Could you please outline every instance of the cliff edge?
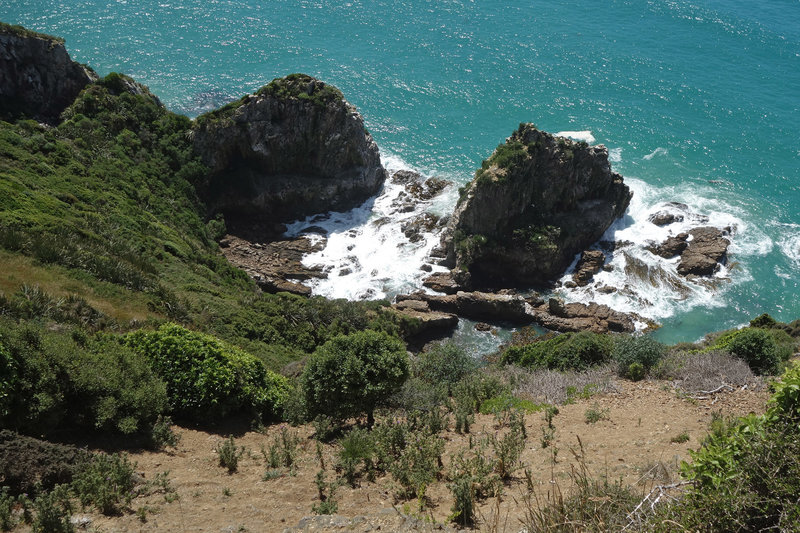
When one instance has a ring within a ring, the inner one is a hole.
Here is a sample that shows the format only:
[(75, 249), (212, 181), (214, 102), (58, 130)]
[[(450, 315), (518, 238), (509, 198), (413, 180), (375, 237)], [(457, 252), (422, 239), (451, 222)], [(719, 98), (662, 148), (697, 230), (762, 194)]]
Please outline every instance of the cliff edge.
[(500, 145), (476, 173), (476, 177), (465, 187), (443, 238), (446, 257), (444, 264), (454, 269), (454, 276), (461, 284), (479, 287), (496, 287), (545, 286), (562, 274), (577, 254), (595, 242), (628, 207), (632, 194), (619, 175), (611, 170), (605, 146), (591, 146), (541, 131), (531, 124), (522, 124), (505, 142)]
[(63, 39), (31, 31), (22, 27), (0, 23), (0, 120), (12, 121), (19, 118), (30, 118), (43, 122), (53, 124), (58, 122), (60, 114), (72, 103), (83, 88), (97, 79), (93, 71), (71, 60), (65, 48)]
[(273, 81), (256, 92), (213, 112), (198, 117), (193, 127), (194, 150), (212, 171), (203, 195), (212, 211), (223, 212), (228, 222), (265, 223), (281, 222), (320, 212), (349, 209), (358, 205), (379, 192), (386, 177), (376, 144), (364, 126), (363, 118), (335, 87), (304, 74), (294, 74)]

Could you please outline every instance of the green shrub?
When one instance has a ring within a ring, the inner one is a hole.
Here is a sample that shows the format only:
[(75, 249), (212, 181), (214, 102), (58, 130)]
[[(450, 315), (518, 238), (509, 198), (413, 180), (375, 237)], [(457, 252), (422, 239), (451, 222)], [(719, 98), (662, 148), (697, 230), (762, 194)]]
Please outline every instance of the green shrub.
[(746, 328), (739, 331), (730, 341), (727, 348), (731, 354), (744, 360), (756, 374), (765, 374), (774, 375), (778, 371), (781, 361), (777, 344), (773, 336), (767, 331), (755, 328)]
[(53, 491), (40, 494), (34, 501), (33, 505), (35, 513), (35, 517), (32, 524), (32, 531), (35, 533), (74, 533), (74, 527), (71, 522), (71, 505), (69, 499), (68, 488), (64, 485), (59, 485), (53, 489)]
[(116, 337), (108, 335), (88, 337), (76, 336), (63, 332), (47, 330), (37, 323), (25, 322), (18, 324), (0, 320), (0, 337), (12, 361), (11, 381), (6, 386), (7, 395), (1, 404), (6, 414), (0, 418), (4, 425), (27, 433), (46, 434), (64, 429), (83, 429), (107, 431), (129, 435), (149, 430), (159, 415), (166, 410), (166, 386), (153, 372), (145, 359), (120, 343)]
[(168, 447), (176, 448), (181, 436), (176, 434), (172, 428), (172, 421), (170, 417), (166, 416), (159, 416), (156, 421), (151, 432), (151, 443), (154, 449), (158, 450), (162, 450)]
[(682, 474), (694, 484), (676, 504), (662, 509), (652, 521), (677, 520), (688, 530), (705, 529), (716, 531), (764, 531), (770, 529), (785, 531), (796, 530), (800, 523), (800, 516), (797, 505), (797, 496), (800, 492), (800, 430), (797, 424), (797, 415), (800, 411), (800, 368), (796, 365), (788, 370), (776, 386), (765, 415), (758, 416), (752, 415), (723, 424), (717, 422), (699, 450), (691, 452), (692, 464), (682, 463)]
[(96, 454), (83, 470), (76, 476), (71, 485), (83, 507), (93, 506), (106, 515), (116, 514), (130, 506), (135, 485), (134, 472), (136, 465), (131, 463), (126, 454)]
[(441, 458), (444, 448), (444, 440), (437, 435), (431, 435), (420, 432), (409, 433), (407, 444), (396, 459), (388, 465), (393, 478), (400, 486), (399, 494), (401, 498), (407, 498), (423, 496), (427, 487), (438, 477), (442, 464)]
[(496, 396), (483, 401), (480, 406), (479, 411), (482, 414), (495, 414), (513, 409), (528, 413), (533, 413), (542, 410), (545, 406), (541, 404), (537, 404), (529, 400), (506, 394)]
[(475, 371), (478, 366), (477, 361), (461, 347), (451, 342), (444, 342), (435, 344), (426, 351), (419, 354), (413, 365), (413, 374), (430, 384), (436, 385), (443, 384), (448, 385), (448, 390), (467, 375)]
[(557, 370), (579, 370), (610, 361), (614, 344), (609, 336), (587, 332), (577, 333), (565, 333), (551, 337), (546, 336), (540, 340), (524, 346), (512, 346), (506, 349), (502, 355), (502, 362), (511, 363), (530, 368), (545, 368)]
[(137, 331), (126, 336), (126, 343), (137, 352), (146, 356), (155, 372), (165, 381), (172, 413), (201, 422), (214, 422), (242, 410), (247, 410), (257, 417), (273, 417), (278, 414), (289, 393), (289, 380), (266, 369), (257, 358), (212, 336), (192, 331), (174, 324), (165, 324), (154, 332)]
[(366, 414), (370, 427), (374, 419), (374, 410), (400, 389), (408, 375), (408, 359), (403, 342), (386, 334), (368, 331), (335, 337), (317, 349), (308, 360), (301, 379), (305, 395), (307, 408), (311, 416), (326, 415), (341, 420)]
[(339, 452), (339, 462), (337, 468), (341, 470), (345, 479), (351, 486), (355, 487), (355, 481), (359, 474), (359, 467), (363, 464), (363, 470), (368, 476), (373, 477), (375, 472), (375, 440), (369, 430), (359, 428), (355, 428), (340, 440), (341, 449)]
[(226, 468), (229, 474), (232, 474), (237, 471), (239, 459), (241, 458), (244, 453), (244, 447), (237, 447), (234, 440), (233, 436), (229, 436), (227, 440), (226, 438), (222, 443), (218, 444), (215, 450), (218, 455), (219, 462), (219, 466)]
[(612, 356), (618, 365), (620, 375), (634, 381), (642, 379), (658, 362), (667, 352), (666, 346), (649, 336), (621, 336), (615, 340)]

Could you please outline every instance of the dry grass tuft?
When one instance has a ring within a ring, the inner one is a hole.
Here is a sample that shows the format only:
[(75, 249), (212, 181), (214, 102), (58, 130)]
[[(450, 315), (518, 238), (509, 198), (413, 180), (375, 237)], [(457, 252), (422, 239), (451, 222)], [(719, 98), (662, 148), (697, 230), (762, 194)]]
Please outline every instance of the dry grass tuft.
[(502, 368), (503, 377), (514, 389), (514, 394), (531, 400), (538, 403), (557, 404), (563, 404), (575, 397), (616, 391), (615, 383), (615, 374), (613, 366), (600, 366), (582, 371), (568, 371), (564, 372), (546, 369), (528, 370), (512, 365)]
[(753, 390), (759, 390), (765, 386), (763, 380), (754, 374), (746, 362), (723, 351), (712, 351), (704, 353), (675, 352), (664, 358), (654, 373), (656, 378), (673, 380), (675, 386), (688, 394), (694, 394), (717, 390), (721, 387), (728, 386), (738, 388), (746, 386)]

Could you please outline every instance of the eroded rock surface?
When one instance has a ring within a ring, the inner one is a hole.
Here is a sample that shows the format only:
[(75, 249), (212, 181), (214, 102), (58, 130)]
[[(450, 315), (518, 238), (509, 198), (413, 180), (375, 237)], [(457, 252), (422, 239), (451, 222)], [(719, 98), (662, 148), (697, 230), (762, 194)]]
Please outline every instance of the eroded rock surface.
[(318, 267), (306, 267), (301, 262), (303, 255), (322, 249), (323, 241), (315, 242), (304, 237), (266, 242), (255, 242), (231, 235), (226, 235), (220, 242), (220, 247), (226, 259), (249, 274), (262, 289), (268, 292), (287, 292), (304, 295), (310, 295), (312, 289), (298, 282), (314, 278), (323, 278), (327, 275)]
[(583, 252), (576, 266), (573, 276), (573, 281), (579, 286), (587, 286), (595, 274), (602, 270), (606, 259), (605, 254), (598, 250), (588, 250)]
[(213, 173), (202, 194), (211, 208), (224, 213), (227, 221), (285, 221), (316, 213), (353, 208), (379, 192), (387, 174), (381, 163), (377, 145), (365, 128), (363, 118), (335, 87), (306, 75), (294, 74), (272, 82), (256, 92), (213, 112), (198, 117), (193, 128), (194, 149)]
[(575, 255), (597, 241), (609, 226), (625, 212), (632, 195), (622, 178), (610, 168), (607, 149), (553, 136), (525, 123), (486, 161), (463, 193), (443, 237), (447, 267), (468, 271), (475, 287), (510, 287), (547, 285), (563, 273)]
[(693, 229), (688, 232), (692, 238), (681, 255), (681, 260), (677, 268), (679, 274), (686, 276), (691, 275), (708, 276), (713, 274), (726, 259), (726, 254), (730, 241), (724, 236), (729, 232), (713, 227), (702, 227)]
[(37, 33), (18, 26), (9, 26), (0, 22), (0, 120), (11, 120), (24, 117), (52, 124), (57, 123), (60, 115), (75, 99), (81, 90), (98, 78), (94, 72), (71, 59), (65, 48), (63, 39)]
[(545, 328), (561, 332), (591, 331), (596, 333), (615, 332), (625, 332), (630, 333), (635, 331), (635, 319), (643, 321), (642, 317), (613, 310), (607, 306), (593, 302), (588, 304), (578, 303), (565, 304), (559, 300), (551, 298), (548, 302), (535, 307), (533, 311), (536, 322)]

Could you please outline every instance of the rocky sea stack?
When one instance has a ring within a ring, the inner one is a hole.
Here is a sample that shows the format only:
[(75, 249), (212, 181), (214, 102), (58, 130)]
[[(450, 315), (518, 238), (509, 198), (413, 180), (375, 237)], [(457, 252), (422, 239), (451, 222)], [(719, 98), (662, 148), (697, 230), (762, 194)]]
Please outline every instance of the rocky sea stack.
[(193, 128), (194, 149), (212, 172), (203, 194), (211, 209), (223, 213), (228, 222), (263, 223), (281, 222), (324, 211), (349, 209), (362, 203), (380, 190), (386, 177), (376, 144), (364, 126), (363, 118), (335, 87), (304, 74), (294, 74), (273, 81), (256, 92), (197, 119)]
[(598, 240), (611, 224), (624, 213), (632, 196), (620, 175), (611, 170), (605, 146), (592, 146), (542, 132), (531, 124), (522, 124), (506, 142), (500, 145), (476, 173), (476, 177), (462, 190), (461, 197), (443, 237), (443, 246), (446, 254), (445, 265), (454, 269), (454, 277), (460, 285), (482, 287), (544, 286), (560, 276), (576, 255)]
[(65, 48), (63, 39), (31, 31), (19, 26), (13, 26), (0, 22), (0, 119), (10, 121), (20, 118), (29, 118), (51, 124), (58, 122), (59, 116), (75, 99), (82, 89), (97, 79), (93, 71), (71, 60)]

